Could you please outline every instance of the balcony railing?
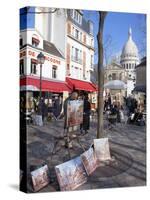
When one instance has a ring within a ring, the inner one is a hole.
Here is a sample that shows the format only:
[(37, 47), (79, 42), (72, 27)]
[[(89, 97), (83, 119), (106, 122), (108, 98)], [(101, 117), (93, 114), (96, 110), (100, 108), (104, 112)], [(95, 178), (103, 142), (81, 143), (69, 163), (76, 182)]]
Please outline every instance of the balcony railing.
[(71, 56), (71, 60), (80, 64), (82, 64), (82, 59), (77, 58), (79, 57)]

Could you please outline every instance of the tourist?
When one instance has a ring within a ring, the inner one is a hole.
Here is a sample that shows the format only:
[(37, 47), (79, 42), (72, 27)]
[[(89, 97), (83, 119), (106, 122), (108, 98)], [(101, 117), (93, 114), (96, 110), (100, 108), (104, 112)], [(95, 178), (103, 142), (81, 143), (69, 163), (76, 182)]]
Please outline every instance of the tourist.
[(80, 126), (81, 133), (83, 133), (83, 130), (85, 134), (87, 134), (90, 127), (90, 119), (91, 105), (88, 98), (88, 94), (85, 94), (84, 97), (83, 112), (83, 122)]

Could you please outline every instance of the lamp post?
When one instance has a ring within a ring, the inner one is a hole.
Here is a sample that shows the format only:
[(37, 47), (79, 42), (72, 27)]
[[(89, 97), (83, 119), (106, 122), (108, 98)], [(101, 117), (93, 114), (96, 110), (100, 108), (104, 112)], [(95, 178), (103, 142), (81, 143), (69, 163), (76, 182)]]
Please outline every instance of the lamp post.
[(41, 52), (40, 52), (37, 57), (37, 60), (40, 65), (40, 100), (42, 96), (42, 65), (43, 65), (45, 61), (45, 57), (43, 53)]

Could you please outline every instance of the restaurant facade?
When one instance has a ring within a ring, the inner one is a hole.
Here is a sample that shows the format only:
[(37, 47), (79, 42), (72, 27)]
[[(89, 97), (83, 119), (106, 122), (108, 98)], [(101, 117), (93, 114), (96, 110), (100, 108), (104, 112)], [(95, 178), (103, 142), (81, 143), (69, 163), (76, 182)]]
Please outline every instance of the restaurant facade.
[[(39, 97), (40, 85), (40, 73), (42, 73), (41, 84), (42, 96), (46, 98), (53, 95), (63, 95), (63, 93), (68, 94), (74, 91), (83, 92), (85, 91), (91, 94), (96, 91), (95, 85), (90, 80), (90, 74), (93, 69), (94, 55), (94, 39), (92, 31), (92, 22), (85, 21), (82, 11), (78, 10), (57, 9), (54, 13), (51, 8), (29, 7), (25, 7), (20, 10), (20, 91), (27, 93), (31, 96)], [(44, 56), (46, 61), (42, 65), (42, 72), (40, 72), (40, 65), (38, 62), (37, 57), (41, 51)], [(76, 21), (80, 18), (80, 22)], [(81, 16), (76, 16), (78, 14)]]

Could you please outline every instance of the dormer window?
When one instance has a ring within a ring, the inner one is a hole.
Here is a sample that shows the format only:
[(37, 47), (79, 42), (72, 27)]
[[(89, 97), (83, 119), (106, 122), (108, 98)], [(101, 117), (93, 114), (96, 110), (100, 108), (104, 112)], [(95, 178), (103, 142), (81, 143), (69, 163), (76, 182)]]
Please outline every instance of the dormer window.
[(38, 47), (38, 46), (40, 42), (40, 41), (37, 35), (34, 34), (32, 37), (32, 44), (34, 47)]

